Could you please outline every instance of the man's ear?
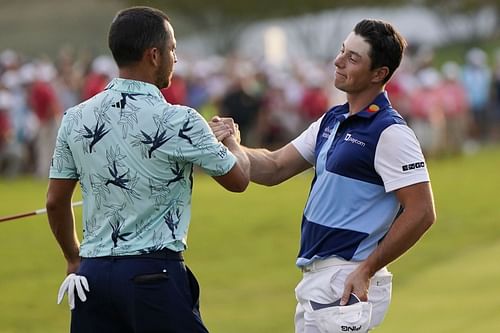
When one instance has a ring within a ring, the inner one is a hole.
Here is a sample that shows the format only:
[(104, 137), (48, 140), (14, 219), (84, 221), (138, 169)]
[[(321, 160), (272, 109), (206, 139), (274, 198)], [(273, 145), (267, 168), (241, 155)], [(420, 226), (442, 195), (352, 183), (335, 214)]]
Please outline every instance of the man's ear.
[(389, 69), (387, 66), (383, 66), (376, 69), (373, 72), (372, 82), (377, 83), (382, 83), (389, 74)]
[(157, 67), (160, 65), (160, 61), (161, 57), (160, 52), (158, 48), (153, 47), (146, 50), (145, 49), (144, 57), (146, 57), (147, 61), (155, 67)]

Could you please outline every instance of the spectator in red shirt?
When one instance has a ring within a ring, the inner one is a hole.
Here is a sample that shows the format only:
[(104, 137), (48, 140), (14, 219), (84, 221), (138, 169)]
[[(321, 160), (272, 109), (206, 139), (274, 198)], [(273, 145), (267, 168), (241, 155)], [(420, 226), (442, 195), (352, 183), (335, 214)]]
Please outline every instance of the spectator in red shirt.
[(301, 110), (306, 122), (309, 123), (316, 120), (324, 114), (328, 109), (328, 98), (322, 88), (317, 86), (311, 86), (305, 90), (305, 91), (301, 101)]
[(55, 144), (57, 133), (59, 120), (62, 115), (62, 109), (57, 96), (50, 82), (55, 77), (56, 71), (52, 64), (48, 63), (39, 63), (34, 66), (31, 78), (33, 81), (28, 82), (27, 98), (31, 109), (38, 119), (38, 130), (35, 139), (35, 176), (42, 178), (47, 177)]
[(444, 115), (446, 120), (446, 147), (448, 152), (455, 153), (461, 153), (467, 136), (468, 120), (470, 116), (469, 111), (469, 105), (465, 88), (460, 80), (460, 74), (461, 70), (458, 64), (454, 62), (448, 62), (443, 65), (442, 70), (444, 80), (438, 89), (438, 95), (440, 96)]
[(186, 105), (187, 89), (185, 79), (180, 76), (174, 74), (172, 78), (170, 86), (166, 88), (161, 89), (161, 92), (165, 98), (167, 102), (171, 104), (175, 104)]
[(13, 132), (10, 112), (12, 108), (12, 97), (9, 91), (0, 88), (0, 175), (11, 177), (15, 176), (19, 172), (22, 158), (22, 150), (16, 144), (15, 137)]
[(429, 156), (435, 156), (443, 151), (445, 143), (445, 118), (441, 99), (438, 89), (441, 80), (439, 72), (431, 67), (420, 71), (417, 75), (421, 86), (413, 91), (410, 97), (410, 110), (412, 117), (411, 126), (420, 142), (423, 152)]
[(8, 98), (5, 92), (0, 91), (0, 155), (2, 155), (3, 149), (9, 140), (9, 138), (11, 135), (11, 129), (10, 118), (8, 113), (8, 109), (4, 106), (7, 102)]
[(117, 67), (113, 60), (108, 56), (99, 56), (94, 59), (91, 66), (91, 71), (89, 72), (84, 80), (82, 91), (82, 100), (86, 100), (92, 97), (98, 93), (104, 90), (106, 86), (110, 81), (113, 78), (117, 76)]
[(311, 68), (305, 76), (305, 85), (299, 107), (300, 112), (305, 123), (310, 123), (317, 120), (319, 118), (328, 110), (329, 100), (323, 88), (324, 77), (315, 69)]

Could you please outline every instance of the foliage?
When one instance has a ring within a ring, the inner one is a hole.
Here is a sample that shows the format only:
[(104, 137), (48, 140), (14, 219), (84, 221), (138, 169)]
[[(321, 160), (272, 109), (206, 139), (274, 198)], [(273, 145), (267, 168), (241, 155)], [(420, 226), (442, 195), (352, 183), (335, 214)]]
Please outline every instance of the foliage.
[[(226, 0), (214, 1), (192, 0), (179, 1), (167, 0), (149, 0), (145, 1), (131, 0), (125, 0), (129, 5), (147, 5), (159, 8), (166, 11), (174, 19), (173, 22), (178, 35), (185, 35), (202, 34), (203, 38), (210, 40), (210, 44), (217, 53), (224, 54), (234, 50), (241, 32), (252, 22), (297, 16), (301, 16), (305, 22), (303, 27), (296, 25), (295, 30), (298, 35), (306, 34), (304, 41), (306, 45), (313, 44), (308, 50), (318, 53), (321, 59), (321, 53), (315, 40), (316, 32), (310, 33), (309, 28), (314, 25), (308, 23), (316, 19), (314, 15), (322, 11), (342, 10), (352, 8), (373, 8), (396, 7), (414, 5), (427, 7), (439, 13), (443, 29), (449, 30), (451, 36), (457, 28), (456, 15), (470, 16), (468, 29), (474, 39), (483, 38), (482, 34), (481, 19), (477, 19), (478, 11), (485, 8), (496, 12), (500, 18), (500, 7), (497, 0), (435, 0), (414, 0), (410, 1), (390, 0), (381, 1), (355, 0), (351, 1), (341, 0), (333, 2), (328, 0), (313, 0), (309, 1), (297, 0), (274, 0), (271, 6), (268, 1), (262, 0), (250, 1), (236, 1)], [(333, 34), (338, 30), (332, 22), (327, 30)], [(496, 20), (497, 27), (500, 27), (500, 20)]]
[(497, 0), (443, 0), (425, 0), (421, 1), (423, 5), (435, 8), (445, 10), (449, 12), (468, 12), (475, 11), (479, 8), (484, 7), (492, 7), (500, 10), (499, 4)]
[(369, 0), (338, 0), (334, 2), (330, 0), (274, 0), (271, 4), (265, 0), (244, 1), (222, 0), (213, 1), (193, 0), (176, 1), (172, 0), (149, 0), (145, 1), (127, 0), (131, 5), (148, 5), (179, 14), (205, 27), (218, 21), (222, 23), (249, 21), (280, 17), (295, 16), (327, 10), (338, 9), (344, 7), (369, 7), (400, 6), (411, 4), (422, 5), (451, 12), (469, 12), (485, 6), (493, 7), (498, 9), (498, 0), (415, 0), (411, 1), (387, 0), (374, 2)]
[[(186, 17), (190, 17), (194, 21), (204, 26), (208, 23), (218, 20), (228, 22), (236, 22), (258, 20), (269, 18), (292, 16), (349, 6), (357, 5), (362, 6), (366, 5), (371, 6), (375, 5), (373, 1), (365, 0), (350, 1), (346, 0), (339, 0), (334, 3), (330, 0), (311, 0), (307, 1), (299, 0), (274, 0), (271, 6), (269, 2), (265, 0), (245, 1), (221, 0), (214, 1), (194, 0), (177, 1), (173, 0), (152, 0), (144, 1), (130, 0), (130, 4), (141, 5), (146, 4), (169, 11), (173, 11)], [(397, 0), (387, 0), (382, 3), (377, 1), (376, 5), (381, 6), (401, 3)]]

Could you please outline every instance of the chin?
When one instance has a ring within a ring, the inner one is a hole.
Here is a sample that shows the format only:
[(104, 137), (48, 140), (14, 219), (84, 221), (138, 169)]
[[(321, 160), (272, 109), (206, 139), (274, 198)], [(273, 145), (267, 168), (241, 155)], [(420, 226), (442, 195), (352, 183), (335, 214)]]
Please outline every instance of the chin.
[(339, 89), (337, 90), (345, 91), (344, 86), (345, 85), (341, 85), (343, 84), (337, 82), (336, 80), (334, 83), (335, 88)]
[(165, 81), (161, 80), (160, 82), (159, 80), (157, 84), (156, 84), (159, 89), (165, 89), (169, 87), (171, 82), (170, 80)]
[(172, 80), (172, 75), (170, 75), (170, 77), (169, 75), (163, 83), (164, 83), (164, 88), (166, 88), (170, 87)]

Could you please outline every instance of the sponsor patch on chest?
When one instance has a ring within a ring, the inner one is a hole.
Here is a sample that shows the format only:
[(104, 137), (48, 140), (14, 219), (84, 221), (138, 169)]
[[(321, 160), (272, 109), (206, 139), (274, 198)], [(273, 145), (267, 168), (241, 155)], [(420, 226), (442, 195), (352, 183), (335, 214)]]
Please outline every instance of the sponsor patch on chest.
[(347, 141), (351, 143), (356, 144), (360, 146), (365, 147), (366, 145), (366, 143), (354, 137), (349, 133), (347, 133), (344, 139), (344, 141)]

